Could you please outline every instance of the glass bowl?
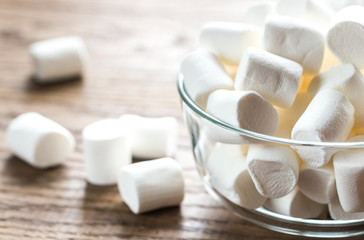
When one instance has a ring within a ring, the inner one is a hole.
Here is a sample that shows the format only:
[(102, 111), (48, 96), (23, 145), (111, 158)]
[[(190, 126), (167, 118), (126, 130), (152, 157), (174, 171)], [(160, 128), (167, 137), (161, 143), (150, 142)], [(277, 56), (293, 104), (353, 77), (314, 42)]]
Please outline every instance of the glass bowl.
[[(212, 150), (216, 141), (203, 134), (202, 129), (208, 127), (213, 128), (216, 133), (221, 132), (236, 138), (240, 136), (254, 140), (258, 143), (271, 143), (289, 146), (303, 146), (311, 148), (339, 149), (341, 150), (357, 148), (364, 148), (364, 142), (309, 142), (280, 138), (257, 133), (232, 126), (210, 115), (196, 105), (186, 92), (184, 85), (183, 75), (179, 73), (177, 84), (178, 89), (182, 102), (183, 115), (189, 132), (192, 143), (192, 147), (197, 169), (199, 173), (206, 191), (214, 198), (225, 206), (229, 210), (236, 215), (248, 221), (265, 228), (279, 232), (294, 235), (313, 237), (332, 238), (337, 238), (353, 236), (364, 235), (364, 219), (356, 220), (326, 220), (297, 218), (279, 214), (268, 210), (262, 207), (253, 210), (244, 208), (230, 201), (214, 189), (210, 181), (209, 173), (204, 165), (208, 155)], [(201, 144), (202, 137), (206, 142)]]

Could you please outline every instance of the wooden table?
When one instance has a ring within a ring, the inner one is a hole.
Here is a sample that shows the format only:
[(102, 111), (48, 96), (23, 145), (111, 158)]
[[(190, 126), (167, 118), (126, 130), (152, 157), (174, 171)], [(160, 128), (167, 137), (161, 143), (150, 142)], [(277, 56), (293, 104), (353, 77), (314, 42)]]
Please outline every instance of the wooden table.
[[(195, 168), (189, 140), (182, 118), (179, 98), (176, 88), (176, 78), (181, 60), (185, 54), (196, 48), (200, 29), (203, 23), (213, 20), (226, 20), (239, 21), (243, 9), (251, 1), (186, 0), (182, 1), (144, 0), (125, 1), (119, 0), (0, 0), (0, 6), (0, 221), (0, 239), (16, 239), (294, 239), (298, 238), (269, 231), (251, 224), (235, 216), (227, 211), (204, 191)], [(142, 215), (133, 215), (123, 203), (116, 186), (108, 187), (97, 187), (86, 183), (80, 134), (83, 127), (96, 120), (107, 117), (117, 117), (127, 112), (147, 116), (173, 116), (179, 119), (181, 129), (176, 159), (183, 167), (186, 184), (186, 195), (181, 207), (165, 209)], [(73, 132), (77, 140), (77, 149), (61, 167), (45, 170), (37, 170), (11, 155), (4, 145), (4, 132), (11, 119), (20, 114), (28, 111), (35, 111), (57, 121)], [(78, 35), (84, 39), (89, 49), (90, 59), (87, 74), (83, 80), (45, 86), (34, 84), (29, 77), (32, 71), (31, 61), (27, 51), (28, 45), (34, 41), (68, 35)]]

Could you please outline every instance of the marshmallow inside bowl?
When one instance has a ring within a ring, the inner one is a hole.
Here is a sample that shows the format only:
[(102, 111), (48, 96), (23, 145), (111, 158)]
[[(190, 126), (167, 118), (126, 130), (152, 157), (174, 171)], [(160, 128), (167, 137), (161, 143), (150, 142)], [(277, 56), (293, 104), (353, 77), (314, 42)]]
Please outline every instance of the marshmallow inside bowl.
[[(278, 166), (280, 161), (286, 163), (286, 161), (295, 162), (294, 173), (298, 171), (297, 164), (303, 165), (302, 159), (299, 157), (298, 153), (294, 154), (294, 147), (308, 147), (318, 152), (322, 151), (339, 152), (349, 149), (364, 148), (364, 142), (328, 142), (310, 141), (282, 138), (247, 130), (221, 120), (214, 115), (203, 109), (191, 98), (185, 88), (183, 76), (181, 73), (178, 79), (178, 89), (182, 102), (183, 118), (188, 119), (187, 124), (191, 139), (194, 152), (204, 152), (204, 154), (195, 154), (196, 163), (204, 163), (197, 166), (205, 187), (211, 195), (234, 213), (243, 218), (263, 227), (290, 234), (300, 234), (305, 236), (320, 237), (350, 236), (364, 233), (363, 228), (364, 220), (359, 218), (348, 220), (335, 220), (329, 219), (329, 214), (326, 206), (310, 195), (306, 189), (300, 190), (299, 185), (281, 199), (294, 199), (293, 209), (276, 213), (273, 208), (269, 208), (269, 203), (283, 191), (269, 193), (272, 199), (268, 198), (264, 206), (253, 209), (242, 204), (241, 199), (242, 193), (235, 188), (242, 185), (243, 178), (235, 177), (235, 185), (229, 185), (224, 189), (224, 180), (231, 177), (228, 172), (226, 177), (217, 169), (229, 169), (230, 158), (231, 153), (219, 155), (219, 159), (214, 158), (214, 163), (210, 161), (216, 147), (220, 144), (230, 144), (231, 150), (241, 148), (241, 157), (242, 161), (239, 166), (242, 169), (248, 168), (248, 161), (244, 161), (257, 150), (266, 144), (280, 148), (291, 149), (292, 155), (284, 155), (288, 160), (279, 160), (272, 157), (269, 151), (265, 154), (261, 152), (263, 163), (273, 162)], [(215, 127), (223, 129), (229, 134), (251, 139), (256, 141), (234, 141), (228, 142), (222, 135), (220, 140), (217, 134), (213, 136), (206, 134), (206, 122)], [(243, 191), (255, 194), (259, 192), (261, 182), (253, 184), (247, 184)], [(314, 205), (315, 214), (307, 214), (299, 209)], [(206, 148), (201, 142), (208, 142), (212, 147)], [(268, 175), (264, 180), (269, 185)], [(302, 215), (293, 214), (301, 211)], [(279, 177), (279, 173), (275, 173), (275, 177)], [(300, 197), (289, 198), (296, 195)], [(258, 195), (255, 199), (261, 199)], [(306, 219), (300, 217), (309, 217)], [(283, 120), (282, 124), (286, 124)]]

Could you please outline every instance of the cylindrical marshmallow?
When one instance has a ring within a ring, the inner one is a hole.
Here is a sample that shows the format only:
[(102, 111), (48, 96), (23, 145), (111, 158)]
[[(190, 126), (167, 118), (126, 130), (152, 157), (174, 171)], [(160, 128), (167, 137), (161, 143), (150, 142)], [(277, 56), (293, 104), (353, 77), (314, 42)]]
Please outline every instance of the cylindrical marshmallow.
[(74, 149), (75, 145), (75, 141), (73, 136), (69, 131), (59, 124), (37, 113), (29, 112), (20, 115), (11, 121), (6, 131), (6, 145), (12, 152), (14, 154), (36, 168), (47, 168), (61, 164)]
[(364, 160), (363, 162), (364, 151), (362, 148), (357, 150), (347, 150), (339, 152), (334, 155), (333, 161), (335, 173), (336, 180), (336, 184), (338, 195), (341, 205), (345, 212), (364, 212), (364, 190), (363, 186), (364, 180)]
[[(325, 89), (318, 92), (295, 125), (292, 131), (292, 139), (317, 142), (341, 142), (346, 140), (350, 132), (354, 122), (354, 109), (348, 98), (343, 93), (330, 89)], [(311, 167), (320, 167), (326, 164), (331, 158), (334, 153), (338, 151), (338, 149), (330, 148), (324, 148), (312, 146), (295, 146), (293, 147), (304, 161)]]
[(209, 22), (204, 25), (201, 32), (200, 37), (199, 43), (201, 48), (205, 50), (209, 51), (229, 62), (233, 63), (238, 64), (244, 52), (247, 47), (254, 46), (258, 47), (261, 45), (262, 31), (257, 27), (242, 23), (234, 22)]
[(122, 168), (119, 174), (118, 181), (118, 185), (119, 191), (124, 202), (134, 214), (139, 214), (165, 207), (176, 206), (180, 204), (184, 197), (184, 181), (182, 173), (182, 169), (178, 163), (172, 158), (162, 158), (154, 160), (145, 161), (128, 165)]
[(280, 125), (287, 125), (292, 128), (294, 128), (293, 127), (304, 112), (312, 99), (309, 96), (306, 92), (299, 92), (297, 95), (293, 104), (290, 108), (286, 109), (284, 108), (276, 107), (279, 117)]
[(138, 158), (144, 159), (148, 158), (150, 159), (154, 158), (169, 157), (173, 156), (175, 153), (177, 148), (178, 130), (178, 123), (176, 119), (172, 117), (163, 117), (151, 118), (143, 117), (136, 115), (129, 114), (125, 114), (120, 117), (120, 121), (126, 128), (130, 129), (131, 144), (133, 157)]
[(364, 219), (364, 212), (360, 212), (354, 213), (345, 212), (341, 205), (341, 204), (337, 195), (336, 195), (333, 200), (329, 203), (328, 207), (329, 213), (332, 219), (337, 220), (353, 220)]
[(299, 174), (299, 160), (295, 152), (290, 147), (277, 145), (251, 145), (247, 155), (247, 165), (250, 175), (252, 178), (259, 193), (264, 196), (270, 198), (279, 198), (288, 194), (293, 190), (297, 183)]
[(86, 175), (87, 182), (97, 185), (108, 185), (115, 184), (117, 181), (118, 174), (121, 167), (131, 163), (131, 151), (129, 135), (129, 129), (121, 124), (118, 119), (103, 119), (90, 124), (83, 129), (82, 133), (82, 137), (84, 152)]
[(326, 32), (332, 23), (335, 12), (328, 7), (326, 5), (315, 0), (278, 0), (276, 7), (276, 13), (281, 15), (299, 18), (317, 26), (318, 28), (324, 32)]
[(296, 188), (292, 192), (282, 198), (270, 199), (267, 200), (264, 206), (267, 209), (277, 213), (294, 217), (299, 218), (315, 218), (319, 216), (324, 209), (324, 205), (316, 202), (308, 198)]
[(233, 82), (224, 67), (220, 60), (214, 54), (207, 51), (202, 50), (198, 50), (191, 53), (185, 57), (181, 64), (181, 72), (183, 75), (185, 87), (187, 92), (191, 98), (195, 101), (197, 105), (203, 109), (205, 109), (207, 102), (208, 97), (210, 93), (218, 89), (233, 89)]
[(338, 12), (336, 20), (336, 24), (328, 31), (327, 36), (327, 44), (329, 48), (333, 53), (341, 62), (346, 63), (351, 63), (360, 69), (364, 69), (364, 49), (363, 45), (364, 39), (364, 6), (350, 6), (345, 8), (344, 8)]
[(210, 180), (212, 185), (219, 193), (232, 202), (246, 208), (253, 209), (262, 206), (267, 199), (259, 194), (250, 176), (246, 167), (245, 157), (242, 152), (240, 145), (232, 145), (217, 143), (207, 162), (207, 170), (210, 176)]
[(34, 43), (29, 47), (30, 54), (34, 60), (35, 68), (35, 80), (41, 83), (52, 82), (66, 79), (83, 75), (84, 70), (88, 55), (86, 47), (81, 38), (77, 37), (64, 37), (55, 39), (47, 40)]
[(255, 1), (246, 8), (245, 9), (242, 15), (242, 21), (247, 24), (253, 25), (260, 28), (264, 29), (265, 21), (267, 16), (274, 13), (276, 5), (276, 1)]
[(328, 164), (320, 168), (311, 168), (305, 164), (303, 164), (300, 169), (299, 178), (297, 185), (301, 192), (311, 199), (319, 203), (324, 204), (329, 204), (336, 195), (336, 190), (335, 177), (334, 170), (332, 164)]
[(278, 128), (278, 116), (277, 112), (270, 103), (257, 93), (253, 91), (225, 90), (217, 90), (210, 94), (207, 105), (206, 111), (217, 118), (236, 127), (238, 127), (263, 134), (274, 135)]
[(288, 108), (293, 104), (298, 91), (300, 79), (303, 71), (302, 66), (295, 62), (290, 60), (273, 54), (257, 48), (250, 47), (246, 49), (240, 62), (235, 81), (235, 89), (242, 90), (252, 90), (257, 92), (273, 104), (281, 107)]
[(312, 98), (320, 90), (328, 88), (343, 92), (349, 99), (353, 106), (355, 110), (354, 117), (355, 115), (355, 127), (359, 127), (364, 126), (364, 86), (364, 78), (362, 74), (354, 65), (350, 64), (342, 64), (344, 65), (336, 66), (332, 67), (327, 70), (317, 75), (311, 82), (308, 88), (307, 92)]
[(267, 19), (264, 31), (264, 48), (269, 52), (294, 61), (302, 65), (304, 72), (315, 73), (319, 71), (323, 60), (325, 43), (323, 35), (317, 30), (309, 24), (299, 19), (275, 15), (270, 15)]

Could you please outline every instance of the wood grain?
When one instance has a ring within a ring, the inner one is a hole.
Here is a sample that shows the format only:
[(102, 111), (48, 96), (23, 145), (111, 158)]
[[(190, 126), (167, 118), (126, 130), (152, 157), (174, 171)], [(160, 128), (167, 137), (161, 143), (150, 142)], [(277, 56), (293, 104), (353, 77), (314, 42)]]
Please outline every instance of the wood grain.
[[(0, 201), (0, 238), (9, 240), (16, 239), (271, 239), (298, 239), (257, 227), (235, 216), (227, 211), (204, 191), (196, 171), (186, 130), (183, 126), (179, 99), (176, 88), (176, 78), (182, 57), (197, 46), (198, 33), (203, 23), (213, 20), (228, 20), (239, 21), (241, 12), (250, 1), (185, 0), (181, 1), (146, 0), (123, 1), (119, 0), (0, 0)], [(116, 187), (98, 187), (86, 184), (80, 135), (82, 128), (89, 123), (104, 117), (117, 117), (125, 113), (132, 113), (147, 116), (173, 116), (178, 118), (181, 126), (180, 139), (176, 158), (183, 167), (186, 184), (186, 196), (180, 208), (170, 208), (142, 215), (133, 215), (122, 202)], [(72, 131), (77, 140), (77, 149), (61, 167), (45, 170), (37, 170), (11, 155), (4, 145), (4, 132), (11, 119), (19, 114), (29, 111), (36, 111), (60, 123)], [(27, 52), (28, 45), (34, 41), (68, 35), (78, 35), (84, 39), (90, 51), (90, 62), (84, 80), (44, 86), (35, 85), (30, 79), (32, 64)]]

